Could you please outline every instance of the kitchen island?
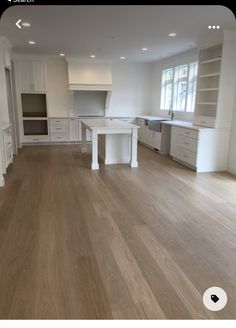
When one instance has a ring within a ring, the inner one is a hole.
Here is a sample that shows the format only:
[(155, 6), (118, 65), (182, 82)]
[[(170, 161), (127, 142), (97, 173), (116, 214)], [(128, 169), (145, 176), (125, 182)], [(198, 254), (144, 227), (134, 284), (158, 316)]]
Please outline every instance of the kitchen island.
[(91, 132), (92, 146), (92, 161), (91, 166), (92, 170), (99, 170), (98, 157), (99, 157), (103, 160), (105, 164), (111, 164), (130, 163), (131, 168), (138, 167), (137, 156), (137, 131), (139, 126), (125, 122), (120, 120), (106, 119), (81, 119), (82, 135), (82, 152), (87, 152), (86, 137), (86, 129)]

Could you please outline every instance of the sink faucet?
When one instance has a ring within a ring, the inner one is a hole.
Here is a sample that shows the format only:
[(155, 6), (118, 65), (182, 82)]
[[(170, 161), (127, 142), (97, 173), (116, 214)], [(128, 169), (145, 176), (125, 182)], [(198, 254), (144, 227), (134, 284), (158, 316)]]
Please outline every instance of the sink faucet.
[(174, 118), (174, 111), (172, 106), (169, 110), (168, 114), (170, 117), (172, 121)]

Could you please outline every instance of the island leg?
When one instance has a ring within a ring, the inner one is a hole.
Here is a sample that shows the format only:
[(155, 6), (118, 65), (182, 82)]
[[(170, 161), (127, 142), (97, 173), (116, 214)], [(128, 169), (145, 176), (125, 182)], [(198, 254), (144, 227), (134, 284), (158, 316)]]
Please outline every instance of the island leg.
[(98, 137), (97, 132), (93, 131), (92, 131), (92, 162), (91, 166), (92, 170), (97, 170), (99, 169), (98, 158)]
[(86, 129), (84, 124), (81, 124), (82, 130), (82, 153), (86, 153), (87, 152), (86, 137)]
[(138, 167), (137, 156), (137, 138), (138, 140), (137, 133), (137, 129), (132, 129), (131, 142), (131, 165), (129, 166), (133, 167), (131, 168)]

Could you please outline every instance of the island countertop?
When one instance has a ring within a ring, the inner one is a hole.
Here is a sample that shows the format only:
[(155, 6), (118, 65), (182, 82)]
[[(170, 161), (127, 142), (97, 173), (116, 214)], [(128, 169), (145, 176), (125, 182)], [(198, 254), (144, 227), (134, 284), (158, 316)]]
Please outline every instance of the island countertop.
[(104, 119), (81, 119), (81, 123), (82, 123), (87, 126), (88, 129), (92, 130), (101, 129), (99, 128), (106, 129), (118, 129), (116, 130), (123, 129), (130, 129), (139, 128), (139, 126), (137, 125), (122, 121), (123, 120)]

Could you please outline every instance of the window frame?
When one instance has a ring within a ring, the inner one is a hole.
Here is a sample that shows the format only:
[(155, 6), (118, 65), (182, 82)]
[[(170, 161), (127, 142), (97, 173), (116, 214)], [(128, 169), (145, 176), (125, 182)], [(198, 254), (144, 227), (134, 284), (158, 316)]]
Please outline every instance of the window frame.
[[(197, 73), (195, 76), (195, 81), (197, 82), (198, 71), (199, 63), (198, 59), (192, 59), (189, 61), (172, 65), (166, 67), (161, 70), (161, 83), (160, 104), (160, 110), (163, 111), (167, 111), (171, 110), (172, 107), (173, 109), (174, 98), (176, 85), (178, 85), (178, 81), (176, 84), (175, 79), (175, 70), (180, 67), (182, 66), (186, 66), (187, 64), (186, 88), (185, 103), (184, 110), (178, 109), (174, 109), (175, 112), (183, 113), (188, 114), (193, 114), (195, 109), (195, 105), (197, 89), (197, 84), (195, 87), (195, 94), (194, 96), (195, 100), (193, 106), (192, 111), (187, 110), (188, 106), (189, 85), (189, 81), (190, 69), (191, 65), (196, 64), (197, 64)], [(169, 108), (162, 108), (162, 103), (164, 103), (165, 105), (166, 100), (163, 100), (162, 97), (163, 91), (163, 87), (165, 87), (166, 89), (167, 82), (166, 85), (163, 85), (163, 76), (164, 72), (169, 70), (171, 69), (172, 71), (172, 81), (171, 98), (171, 102)]]

